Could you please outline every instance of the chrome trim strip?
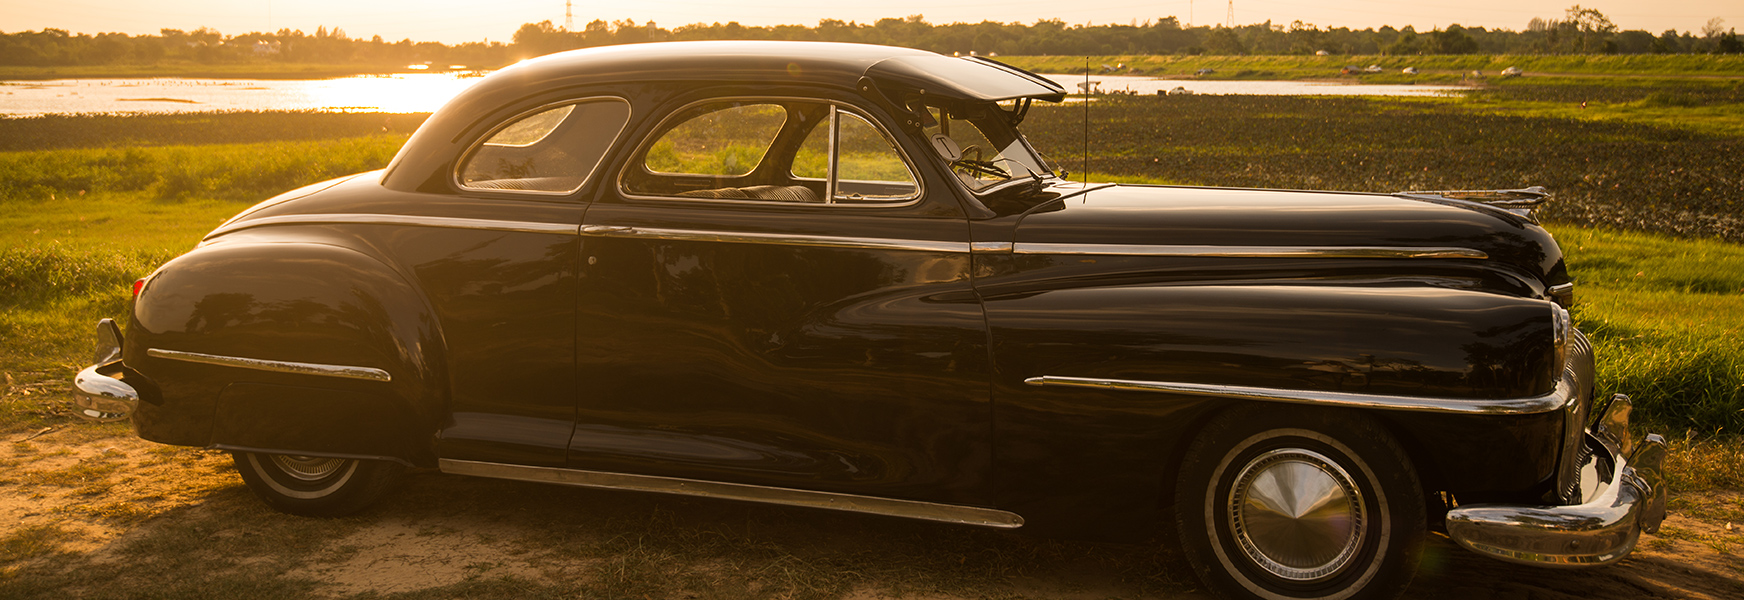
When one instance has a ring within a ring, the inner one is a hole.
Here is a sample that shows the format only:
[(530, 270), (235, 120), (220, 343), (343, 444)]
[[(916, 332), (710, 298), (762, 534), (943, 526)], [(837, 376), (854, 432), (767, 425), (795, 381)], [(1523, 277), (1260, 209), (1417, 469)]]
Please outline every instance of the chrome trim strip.
[(1551, 392), (1538, 396), (1513, 399), (1472, 399), (1423, 397), (1298, 390), (1242, 386), (1051, 376), (1025, 378), (1025, 384), (1037, 386), (1060, 386), (1155, 392), (1240, 399), (1422, 412), (1462, 414), (1511, 415), (1535, 414), (1558, 410), (1570, 401), (1572, 387), (1564, 381), (1559, 381)]
[(236, 367), (275, 372), (333, 377), (385, 382), (392, 381), (388, 371), (367, 367), (281, 361), (205, 354), (152, 348), (147, 351), (149, 356), (159, 358), (214, 365)]
[(1020, 243), (1015, 244), (1015, 254), (1054, 254), (1079, 255), (1206, 257), (1261, 258), (1435, 258), (1488, 259), (1487, 253), (1475, 249), (1452, 247), (1345, 247), (1329, 246), (1325, 247), (1172, 245), (1084, 244), (1046, 243)]
[(667, 229), (600, 225), (587, 225), (580, 230), (583, 234), (596, 237), (653, 239), (663, 240), (761, 244), (856, 249), (928, 251), (929, 252), (966, 253), (971, 252), (971, 243), (958, 242), (880, 238), (863, 238), (762, 233)]
[(973, 242), (970, 249), (971, 253), (980, 254), (1005, 254), (1012, 253), (1014, 249), (1014, 244), (1007, 242)]
[(675, 494), (864, 513), (1005, 529), (1020, 528), (1024, 523), (1023, 518), (1015, 513), (994, 509), (919, 501), (667, 477), (504, 464), (440, 458), (439, 469), (444, 473), (559, 484), (593, 488)]
[(393, 225), (500, 231), (531, 233), (575, 234), (578, 226), (571, 224), (407, 215), (339, 213), (329, 214), (285, 215), (253, 219), (223, 225), (203, 238), (208, 240), (221, 235), (248, 228), (278, 225), (314, 225), (347, 224)]

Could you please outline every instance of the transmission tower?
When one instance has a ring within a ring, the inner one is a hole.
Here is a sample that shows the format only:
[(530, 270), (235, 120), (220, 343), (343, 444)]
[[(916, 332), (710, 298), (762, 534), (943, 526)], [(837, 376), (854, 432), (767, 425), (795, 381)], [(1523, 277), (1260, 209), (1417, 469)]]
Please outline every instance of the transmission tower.
[(573, 30), (572, 0), (566, 0), (565, 5), (565, 23), (564, 27), (566, 31)]
[(1226, 19), (1226, 27), (1233, 28), (1234, 16), (1233, 0), (1229, 0), (1228, 5), (1228, 11)]

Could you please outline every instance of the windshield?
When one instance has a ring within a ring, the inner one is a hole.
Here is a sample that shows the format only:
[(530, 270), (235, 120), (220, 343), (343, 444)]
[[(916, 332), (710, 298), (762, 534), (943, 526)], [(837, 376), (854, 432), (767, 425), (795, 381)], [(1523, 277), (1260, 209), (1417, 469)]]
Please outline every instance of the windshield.
[(927, 106), (931, 118), (922, 129), (933, 148), (949, 163), (954, 174), (972, 191), (981, 192), (1014, 180), (1028, 180), (1052, 175), (1007, 120), (1007, 114), (992, 104), (977, 104), (964, 107)]

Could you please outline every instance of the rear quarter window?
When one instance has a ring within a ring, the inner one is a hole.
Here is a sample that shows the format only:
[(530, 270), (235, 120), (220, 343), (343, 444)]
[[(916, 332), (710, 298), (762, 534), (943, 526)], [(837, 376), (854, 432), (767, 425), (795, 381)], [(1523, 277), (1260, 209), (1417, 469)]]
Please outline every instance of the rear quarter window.
[(468, 152), (457, 172), (458, 185), (463, 189), (520, 192), (557, 195), (573, 193), (585, 185), (623, 130), (630, 116), (630, 104), (619, 98), (595, 98), (548, 106), (511, 118), (496, 128)]

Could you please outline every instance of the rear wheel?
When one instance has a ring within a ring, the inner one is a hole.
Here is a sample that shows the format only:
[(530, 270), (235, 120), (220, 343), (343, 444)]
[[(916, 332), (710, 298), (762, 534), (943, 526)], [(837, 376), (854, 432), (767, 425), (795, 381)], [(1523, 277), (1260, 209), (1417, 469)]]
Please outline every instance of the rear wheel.
[(1425, 511), (1420, 483), (1404, 451), (1382, 426), (1360, 413), (1275, 405), (1255, 405), (1237, 408), (1215, 419), (1197, 438), (1185, 458), (1176, 490), (1176, 522), (1186, 554), (1202, 580), (1222, 597), (1237, 598), (1346, 600), (1400, 597), (1416, 572), (1424, 535)]
[(405, 467), (396, 463), (383, 461), (242, 452), (233, 452), (235, 465), (249, 487), (258, 497), (277, 510), (298, 515), (332, 517), (354, 513), (366, 507), (385, 495), (402, 476)]

